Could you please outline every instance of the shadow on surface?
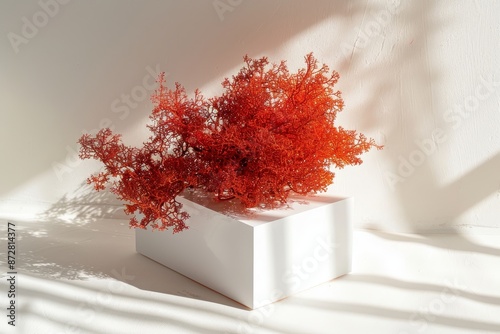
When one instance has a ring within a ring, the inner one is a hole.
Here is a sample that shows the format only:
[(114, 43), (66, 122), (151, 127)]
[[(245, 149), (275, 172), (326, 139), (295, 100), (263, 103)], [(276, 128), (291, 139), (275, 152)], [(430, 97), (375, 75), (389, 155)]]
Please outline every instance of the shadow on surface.
[[(194, 332), (215, 334), (221, 332), (206, 326), (201, 326), (195, 322), (188, 321), (182, 316), (174, 316), (180, 312), (204, 314), (211, 317), (216, 313), (203, 304), (194, 304), (183, 298), (173, 298), (172, 296), (156, 298), (150, 295), (134, 296), (131, 290), (120, 286), (116, 286), (117, 282), (108, 281), (104, 284), (90, 288), (72, 281), (62, 280), (53, 280), (38, 278), (23, 274), (20, 278), (23, 280), (22, 297), (29, 301), (38, 301), (36, 307), (30, 307), (30, 303), (24, 303), (20, 310), (23, 319), (38, 318), (43, 321), (66, 327), (72, 327), (91, 332), (97, 332), (96, 327), (99, 328), (99, 332), (108, 332), (102, 328), (106, 326), (113, 327), (129, 322), (132, 327), (138, 319), (149, 324), (166, 325), (190, 330)], [(78, 315), (78, 317), (64, 318), (57, 310), (63, 309), (63, 314)], [(232, 319), (228, 315), (221, 312), (215, 314), (228, 320)]]
[(479, 302), (495, 305), (500, 305), (500, 297), (494, 297), (482, 294), (475, 293), (455, 287), (449, 287), (441, 286), (436, 284), (411, 282), (393, 278), (375, 275), (351, 274), (342, 278), (347, 282), (360, 283), (368, 283), (383, 286), (391, 287), (408, 290), (414, 290), (441, 293), (444, 291), (452, 289), (455, 296), (458, 296)]
[[(316, 301), (301, 298), (300, 305), (306, 307), (312, 307), (337, 312), (344, 313), (361, 314), (383, 318), (405, 320), (407, 320), (411, 317), (412, 313), (391, 308), (370, 306), (361, 304), (351, 303)], [(441, 315), (432, 321), (433, 324), (464, 329), (468, 329), (476, 331), (500, 331), (500, 323), (478, 321), (461, 318), (450, 317), (445, 315)]]
[[(113, 278), (144, 290), (207, 301), (242, 309), (245, 307), (137, 253), (135, 249), (135, 233), (128, 225), (128, 220), (110, 219), (105, 217), (116, 216), (116, 212), (122, 210), (122, 206), (109, 204), (108, 200), (113, 195), (106, 192), (94, 192), (91, 186), (82, 185), (76, 193), (63, 197), (35, 221), (13, 221), (16, 225), (18, 252), (17, 268), (19, 272), (41, 278), (60, 280), (87, 280), (91, 278)], [(0, 256), (6, 257), (6, 232), (0, 240)], [(169, 230), (157, 233), (171, 233)], [(2, 224), (2, 228), (6, 228), (7, 224)]]
[(386, 232), (371, 230), (366, 231), (376, 236), (387, 240), (401, 242), (409, 242), (422, 244), (438, 248), (460, 251), (464, 252), (479, 253), (496, 256), (500, 256), (500, 248), (496, 248), (487, 246), (480, 245), (468, 239), (464, 236), (459, 234), (445, 234), (447, 235), (439, 234), (397, 234)]

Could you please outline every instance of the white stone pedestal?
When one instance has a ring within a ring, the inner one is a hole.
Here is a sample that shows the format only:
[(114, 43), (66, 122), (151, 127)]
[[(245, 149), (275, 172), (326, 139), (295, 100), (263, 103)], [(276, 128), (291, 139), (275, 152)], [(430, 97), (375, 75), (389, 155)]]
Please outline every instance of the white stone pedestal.
[(351, 210), (353, 202), (352, 198), (335, 198), (324, 194), (307, 197), (291, 197), (287, 207), (273, 210), (252, 210), (250, 214), (243, 214), (238, 206), (230, 201), (217, 202), (196, 198), (191, 193), (187, 193), (178, 199), (191, 217), (187, 222), (189, 229), (176, 234), (169, 231), (156, 231), (136, 229), (136, 248), (138, 252), (252, 309), (263, 306), (350, 272), (352, 239)]

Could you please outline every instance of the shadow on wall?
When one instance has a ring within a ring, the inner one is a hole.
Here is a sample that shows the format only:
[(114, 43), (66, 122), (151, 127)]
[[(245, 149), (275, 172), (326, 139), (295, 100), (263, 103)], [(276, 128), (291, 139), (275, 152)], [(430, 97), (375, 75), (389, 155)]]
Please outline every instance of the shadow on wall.
[[(439, 219), (439, 226), (445, 231), (449, 232), (451, 227), (457, 230), (464, 227), (474, 226), (474, 223), (470, 224), (458, 223), (460, 216), (491, 195), (499, 192), (500, 179), (498, 171), (500, 170), (500, 152), (451, 183), (443, 186), (439, 184), (439, 180), (433, 173), (433, 169), (426, 165), (421, 167), (423, 175), (416, 175), (398, 190), (408, 221), (412, 221), (417, 222), (422, 221), (426, 216), (429, 219)], [(481, 227), (481, 222), (479, 221), (477, 226)]]
[[(415, 224), (437, 220), (441, 227), (459, 228), (458, 223), (461, 215), (485, 199), (499, 190), (500, 182), (500, 152), (481, 163), (455, 181), (443, 186), (437, 168), (428, 161), (424, 161), (418, 169), (396, 188), (397, 193), (408, 222)], [(443, 113), (451, 108), (438, 102), (434, 106), (432, 101), (433, 95), (432, 91), (439, 83), (439, 76), (433, 74), (438, 71), (436, 64), (429, 63), (429, 57), (425, 58), (415, 58), (416, 63), (414, 67), (416, 71), (423, 68), (429, 68), (429, 70), (416, 73), (416, 89), (429, 90), (430, 101), (421, 101), (421, 105), (415, 105), (415, 102), (407, 101), (408, 109), (414, 108), (414, 118), (412, 124), (404, 130), (418, 129), (420, 124), (425, 124), (431, 118), (435, 123), (435, 127), (424, 144), (429, 152), (433, 149), (439, 152), (439, 145), (453, 135), (452, 130), (448, 131), (449, 124), (443, 121), (444, 117)], [(414, 15), (422, 18), (423, 22), (413, 28), (417, 30), (427, 26), (436, 29), (442, 24), (451, 22), (437, 22), (434, 7), (437, 3), (430, 1), (414, 4)], [(461, 150), (471, 149), (479, 151), (482, 146), (478, 141), (475, 147), (450, 147), (452, 155), (462, 154)], [(428, 40), (432, 40), (432, 30), (428, 29), (426, 36), (422, 36), (419, 48), (427, 48)], [(410, 132), (407, 136), (414, 141), (421, 139), (422, 134)], [(477, 224), (481, 225), (481, 221), (475, 222), (470, 221), (466, 226)], [(439, 50), (429, 50), (435, 53)], [(433, 116), (429, 111), (435, 111)], [(464, 243), (468, 244), (467, 240), (463, 239)], [(423, 112), (415, 112), (419, 109)], [(418, 229), (418, 225), (413, 228)]]
[[(364, 111), (383, 104), (382, 117), (376, 119), (369, 113), (363, 114), (366, 128), (387, 129), (385, 150), (380, 153), (388, 160), (389, 170), (382, 175), (395, 196), (390, 196), (395, 201), (390, 208), (400, 208), (402, 215), (395, 229), (407, 232), (421, 232), (439, 226), (449, 232), (459, 227), (461, 215), (495, 193), (500, 193), (500, 153), (493, 154), (487, 161), (478, 162), (474, 168), (450, 184), (442, 185), (442, 167), (452, 169), (448, 166), (435, 166), (429, 157), (435, 154), (434, 158), (447, 149), (453, 155), (461, 154), (462, 150), (477, 148), (452, 146), (442, 147), (454, 134), (452, 128), (444, 115), (451, 107), (441, 100), (436, 88), (442, 85), (443, 79), (442, 71), (454, 73), (455, 69), (442, 68), (439, 64), (432, 63), (444, 52), (436, 47), (440, 44), (435, 42), (437, 32), (451, 25), (461, 24), (454, 18), (443, 16), (437, 9), (438, 3), (431, 1), (401, 4), (398, 20), (404, 23), (402, 38), (391, 54), (392, 64), (377, 59), (358, 75), (371, 84), (370, 91), (378, 93), (364, 100), (360, 108)], [(350, 59), (359, 65), (366, 54), (357, 51)], [(468, 226), (481, 225), (479, 221), (464, 225)], [(381, 76), (385, 66), (387, 69), (387, 76)], [(454, 166), (453, 170), (459, 170), (461, 166)], [(483, 146), (478, 142), (477, 151)], [(406, 158), (406, 164), (402, 164), (402, 158)], [(385, 115), (395, 118), (389, 120)], [(451, 84), (448, 78), (445, 84)], [(416, 141), (419, 150), (415, 149)], [(376, 225), (370, 227), (377, 229)]]

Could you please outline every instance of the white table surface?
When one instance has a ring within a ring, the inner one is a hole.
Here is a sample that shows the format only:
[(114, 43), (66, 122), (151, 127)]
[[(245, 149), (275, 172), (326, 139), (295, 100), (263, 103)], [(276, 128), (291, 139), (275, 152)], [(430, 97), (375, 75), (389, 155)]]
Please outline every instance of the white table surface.
[(8, 284), (6, 274), (7, 220), (0, 220), (0, 260), (2, 277), (0, 281), (0, 309), (4, 310), (0, 322), (0, 333), (153, 333), (293, 333), (392, 333), (397, 334), (420, 333), (500, 333), (500, 235), (488, 232), (462, 235), (424, 235), (396, 234), (359, 230), (354, 232), (354, 256), (352, 273), (263, 308), (251, 311), (231, 300), (135, 252), (134, 235), (126, 220), (94, 218), (82, 215), (65, 219), (11, 220), (16, 223), (17, 235), (16, 327), (8, 326), (6, 314)]

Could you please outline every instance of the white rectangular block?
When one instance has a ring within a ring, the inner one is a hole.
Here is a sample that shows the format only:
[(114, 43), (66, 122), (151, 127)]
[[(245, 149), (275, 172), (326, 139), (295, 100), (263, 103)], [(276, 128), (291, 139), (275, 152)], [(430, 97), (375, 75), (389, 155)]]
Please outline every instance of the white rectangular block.
[(184, 208), (191, 216), (187, 222), (189, 229), (176, 234), (166, 231), (136, 230), (136, 250), (140, 253), (252, 309), (260, 307), (348, 273), (351, 268), (352, 250), (352, 235), (351, 210), (353, 202), (352, 198), (335, 198), (324, 194), (307, 197), (291, 197), (287, 207), (273, 210), (252, 210), (249, 215), (241, 213), (241, 208), (232, 201), (213, 202), (187, 192), (178, 198)]

